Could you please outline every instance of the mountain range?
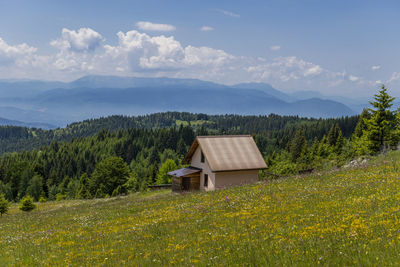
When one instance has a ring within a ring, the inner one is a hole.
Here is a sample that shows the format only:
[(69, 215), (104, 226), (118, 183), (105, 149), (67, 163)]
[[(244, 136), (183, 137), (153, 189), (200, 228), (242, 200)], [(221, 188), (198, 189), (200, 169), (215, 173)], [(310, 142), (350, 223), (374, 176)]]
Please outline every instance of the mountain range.
[(137, 115), (168, 111), (184, 111), (196, 113), (217, 114), (225, 114), (230, 113), (247, 115), (252, 114), (265, 114), (296, 115), (304, 117), (338, 117), (358, 114), (368, 101), (325, 96), (317, 92), (306, 91), (287, 94), (265, 83), (244, 83), (230, 86), (194, 79), (148, 78), (108, 76), (85, 76), (72, 82), (58, 82), (19, 80), (0, 80), (0, 116), (9, 119), (9, 123), (36, 122), (43, 123), (42, 127), (64, 126), (72, 122), (115, 114), (126, 115)]

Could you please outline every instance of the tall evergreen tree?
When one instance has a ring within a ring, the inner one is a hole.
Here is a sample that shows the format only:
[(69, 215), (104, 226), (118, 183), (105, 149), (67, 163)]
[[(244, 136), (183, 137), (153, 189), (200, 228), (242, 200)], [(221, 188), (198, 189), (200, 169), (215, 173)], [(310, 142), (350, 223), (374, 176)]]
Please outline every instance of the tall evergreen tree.
[(369, 146), (372, 152), (378, 152), (384, 149), (388, 148), (397, 144), (399, 137), (395, 134), (397, 133), (396, 129), (397, 125), (396, 113), (391, 110), (392, 105), (395, 98), (390, 96), (387, 92), (387, 88), (383, 85), (379, 91), (379, 93), (374, 95), (374, 101), (369, 102), (373, 108), (369, 109), (371, 116), (370, 118), (366, 120), (367, 128), (366, 134), (369, 142)]
[(292, 159), (293, 162), (296, 162), (301, 155), (302, 152), (307, 141), (306, 140), (305, 133), (303, 129), (298, 129), (300, 130), (297, 130), (291, 143), (290, 144), (289, 149)]

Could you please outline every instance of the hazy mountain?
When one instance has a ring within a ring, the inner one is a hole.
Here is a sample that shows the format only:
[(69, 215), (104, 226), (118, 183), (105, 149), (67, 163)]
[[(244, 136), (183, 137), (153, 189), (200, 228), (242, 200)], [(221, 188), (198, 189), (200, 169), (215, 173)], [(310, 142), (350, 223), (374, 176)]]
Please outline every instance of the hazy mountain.
[(90, 76), (85, 76), (70, 83), (65, 88), (146, 88), (150, 87), (154, 88), (169, 87), (201, 88), (222, 88), (227, 86), (215, 83), (200, 80), (196, 79), (178, 79), (162, 77), (158, 78), (129, 77), (110, 76), (88, 75)]
[(240, 83), (242, 84), (237, 84), (231, 87), (234, 87), (232, 88), (252, 89), (259, 90), (264, 92), (269, 95), (273, 96), (284, 101), (288, 102), (292, 102), (300, 99), (297, 98), (282, 92), (274, 88), (269, 84), (263, 83)]
[(0, 107), (0, 116), (13, 120), (22, 121), (38, 121), (62, 126), (71, 122), (115, 114), (130, 115), (136, 115), (167, 111), (185, 111), (197, 113), (218, 114), (234, 113), (239, 114), (267, 114), (274, 113), (282, 115), (295, 115), (313, 117), (336, 117), (356, 114), (349, 107), (337, 101), (315, 98), (300, 100), (292, 95), (286, 94), (265, 83), (246, 83), (229, 86), (193, 79), (151, 78), (121, 77), (113, 76), (86, 76), (69, 83), (32, 81), (0, 81), (0, 90), (2, 85), (5, 89), (0, 91), (0, 105), (8, 107)]
[(15, 97), (23, 97), (32, 96), (45, 91), (57, 88), (68, 88), (69, 85), (67, 83), (59, 82), (44, 81), (32, 80), (0, 80), (0, 98)]
[(33, 122), (29, 123), (19, 121), (11, 120), (3, 118), (0, 117), (0, 126), (19, 126), (31, 128), (40, 128), (48, 130), (49, 129), (53, 129), (58, 128), (55, 126), (50, 124), (44, 123), (37, 123)]

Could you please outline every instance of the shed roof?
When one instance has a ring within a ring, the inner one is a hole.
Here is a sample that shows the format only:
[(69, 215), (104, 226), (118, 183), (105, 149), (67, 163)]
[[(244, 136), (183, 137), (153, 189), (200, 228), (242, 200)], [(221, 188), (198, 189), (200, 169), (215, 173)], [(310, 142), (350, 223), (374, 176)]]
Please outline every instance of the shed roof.
[(216, 172), (219, 171), (247, 170), (254, 169), (261, 169), (268, 168), (258, 148), (251, 135), (224, 135), (222, 136), (197, 136), (184, 160), (184, 163), (190, 163), (192, 157), (194, 153), (199, 146), (204, 154), (211, 170)]
[(168, 175), (177, 177), (181, 177), (192, 174), (197, 173), (202, 171), (202, 169), (190, 166), (188, 167), (187, 167), (176, 170), (169, 172), (168, 171)]

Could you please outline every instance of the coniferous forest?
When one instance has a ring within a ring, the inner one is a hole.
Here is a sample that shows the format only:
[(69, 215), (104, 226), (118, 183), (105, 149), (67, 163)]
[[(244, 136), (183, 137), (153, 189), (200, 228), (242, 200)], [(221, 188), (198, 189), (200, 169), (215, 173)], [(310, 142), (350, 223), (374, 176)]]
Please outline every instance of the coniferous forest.
[(168, 112), (135, 117), (117, 116), (89, 120), (72, 124), (63, 129), (47, 130), (10, 126), (0, 127), (0, 194), (4, 194), (8, 200), (17, 201), (28, 195), (32, 196), (36, 201), (42, 198), (53, 200), (59, 199), (88, 198), (111, 196), (147, 189), (149, 185), (170, 183), (170, 179), (166, 173), (181, 166), (182, 159), (193, 141), (196, 135), (251, 134), (254, 138), (268, 165), (268, 169), (260, 173), (260, 178), (273, 178), (325, 168), (340, 167), (353, 158), (377, 153), (396, 147), (399, 140), (399, 113), (391, 110), (391, 106), (394, 99), (387, 94), (387, 89), (383, 86), (371, 104), (371, 109), (367, 109), (359, 116), (325, 119), (300, 118), (296, 116), (281, 116), (273, 114), (266, 116), (214, 115)]

